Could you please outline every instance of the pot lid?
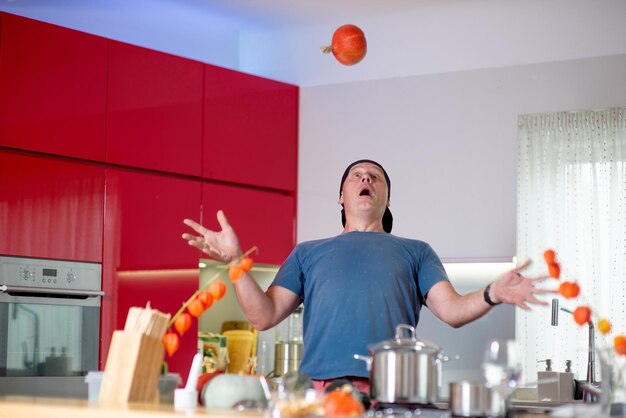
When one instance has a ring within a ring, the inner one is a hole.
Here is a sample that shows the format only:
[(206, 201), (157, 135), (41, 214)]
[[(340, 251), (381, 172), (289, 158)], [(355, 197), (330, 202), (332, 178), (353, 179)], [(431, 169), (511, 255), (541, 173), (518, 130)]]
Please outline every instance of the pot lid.
[[(417, 340), (415, 336), (415, 327), (405, 324), (396, 325), (396, 329), (394, 338), (387, 340), (368, 346), (369, 352), (374, 353), (385, 351), (407, 350), (421, 352), (427, 354), (438, 354), (441, 352), (441, 348), (435, 344), (430, 342)], [(403, 336), (405, 334), (404, 330), (408, 331), (409, 337)]]

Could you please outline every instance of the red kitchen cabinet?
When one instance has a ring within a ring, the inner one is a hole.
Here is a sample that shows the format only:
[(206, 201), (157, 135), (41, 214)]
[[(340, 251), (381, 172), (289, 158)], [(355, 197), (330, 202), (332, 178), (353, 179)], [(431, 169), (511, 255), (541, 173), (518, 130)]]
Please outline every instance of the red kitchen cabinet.
[(201, 176), (202, 103), (203, 64), (198, 62), (127, 44), (111, 41), (109, 51), (109, 71), (106, 160), (111, 163), (177, 173)]
[(95, 160), (103, 160), (105, 151), (105, 127), (107, 64), (107, 39), (9, 14), (3, 13), (1, 17), (0, 34), (0, 145), (42, 152)]
[[(198, 289), (199, 277), (198, 264), (199, 252), (188, 245), (180, 236), (187, 228), (182, 222), (184, 218), (199, 218), (200, 212), (201, 184), (197, 181), (170, 176), (123, 169), (106, 169), (106, 203), (104, 235), (103, 289), (106, 295), (103, 301), (102, 318), (101, 367), (105, 366), (112, 333), (115, 329), (123, 329), (129, 307), (144, 306), (149, 302), (153, 308), (174, 315), (182, 303)], [(166, 359), (171, 370), (186, 376), (190, 364), (197, 349), (197, 320), (192, 327), (181, 339), (181, 347), (173, 357)]]
[(296, 191), (297, 181), (298, 87), (291, 85), (218, 67), (205, 64), (204, 105), (203, 167), (201, 172), (205, 178), (290, 191)]
[(296, 200), (294, 196), (281, 192), (257, 190), (245, 187), (210, 184), (203, 184), (202, 195), (202, 223), (210, 229), (221, 230), (215, 214), (219, 209), (223, 210), (231, 225), (237, 233), (242, 250), (246, 251), (256, 245), (259, 253), (253, 256), (256, 262), (272, 264), (282, 264), (295, 245), (296, 241), (295, 231), (296, 223)]
[(104, 169), (90, 165), (68, 162), (52, 158), (41, 158), (9, 152), (0, 152), (0, 254), (92, 262), (102, 262), (103, 213), (104, 207)]

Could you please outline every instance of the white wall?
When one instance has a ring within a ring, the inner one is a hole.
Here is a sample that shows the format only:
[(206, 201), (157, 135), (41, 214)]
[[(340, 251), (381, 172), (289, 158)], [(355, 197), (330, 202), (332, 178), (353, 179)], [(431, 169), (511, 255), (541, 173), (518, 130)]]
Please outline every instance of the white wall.
[(391, 199), (395, 234), (428, 241), (443, 258), (509, 258), (515, 254), (516, 232), (516, 151), (517, 118), (520, 114), (626, 105), (626, 55), (489, 69), (302, 88), (300, 102), (298, 240), (303, 241), (338, 234), (341, 229), (338, 200), (340, 178), (347, 164), (357, 159), (368, 158), (377, 160), (388, 170), (392, 183)]

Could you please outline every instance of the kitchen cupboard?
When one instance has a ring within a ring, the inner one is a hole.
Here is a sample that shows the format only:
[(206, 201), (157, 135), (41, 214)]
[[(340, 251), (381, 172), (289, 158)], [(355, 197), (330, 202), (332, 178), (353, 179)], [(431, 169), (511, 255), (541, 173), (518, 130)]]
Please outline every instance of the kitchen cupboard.
[[(106, 168), (106, 180), (103, 267), (103, 289), (106, 295), (103, 301), (102, 322), (101, 367), (105, 365), (112, 332), (116, 329), (123, 329), (128, 310), (131, 306), (144, 306), (149, 302), (153, 308), (174, 315), (180, 305), (198, 289), (198, 252), (182, 239), (181, 234), (188, 228), (181, 222), (185, 217), (198, 218), (200, 214), (201, 182), (166, 175), (147, 173), (135, 170)], [(197, 320), (182, 339), (180, 349), (173, 357), (166, 359), (171, 370), (185, 376), (192, 358), (196, 351)]]
[(258, 253), (251, 255), (256, 262), (280, 265), (296, 244), (295, 229), (296, 200), (295, 196), (285, 193), (255, 189), (239, 186), (220, 185), (205, 183), (202, 189), (202, 223), (210, 229), (221, 230), (215, 214), (219, 209), (223, 210), (229, 222), (237, 233), (242, 250), (246, 251), (253, 246), (258, 246)]
[(298, 89), (296, 86), (238, 72), (210, 65), (205, 65), (203, 159), (202, 173), (205, 178), (290, 191), (295, 191), (297, 184)]
[[(104, 297), (102, 301), (100, 359), (100, 369), (104, 367), (113, 330), (123, 328), (129, 307), (151, 303), (152, 307), (173, 314), (198, 287), (198, 252), (181, 239), (181, 234), (189, 229), (181, 223), (185, 217), (206, 221), (208, 227), (218, 228), (214, 212), (223, 208), (238, 233), (243, 250), (258, 245), (257, 263), (281, 264), (295, 244), (298, 87), (240, 73), (4, 13), (0, 23), (0, 254), (95, 262), (102, 263)], [(196, 347), (197, 320), (181, 341), (181, 348), (168, 362), (171, 370), (185, 376)]]
[(0, 254), (7, 255), (94, 262), (102, 262), (103, 215), (104, 199), (104, 169), (96, 166), (53, 158), (46, 158), (15, 152), (0, 150)]
[(103, 160), (105, 151), (105, 126), (107, 67), (107, 39), (9, 14), (2, 13), (0, 28), (0, 145), (42, 152), (95, 160)]
[(202, 101), (203, 69), (202, 63), (115, 41), (110, 41), (109, 48), (107, 132), (106, 151), (106, 161), (118, 164), (197, 176), (201, 175)]

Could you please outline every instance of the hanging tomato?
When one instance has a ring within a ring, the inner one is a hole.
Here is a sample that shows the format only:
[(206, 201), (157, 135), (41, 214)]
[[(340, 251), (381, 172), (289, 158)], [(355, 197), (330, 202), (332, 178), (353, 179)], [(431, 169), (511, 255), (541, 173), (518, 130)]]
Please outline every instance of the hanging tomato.
[(177, 334), (173, 332), (168, 332), (164, 335), (163, 340), (163, 342), (165, 346), (165, 348), (167, 352), (170, 357), (178, 350), (180, 343), (180, 342), (179, 338)]
[(208, 290), (212, 295), (213, 297), (213, 301), (219, 301), (224, 295), (226, 291), (226, 285), (221, 281), (214, 281), (209, 285), (209, 289)]
[[(224, 270), (218, 270), (218, 272), (197, 290), (182, 305), (170, 320), (167, 326), (168, 330), (162, 339), (167, 352), (170, 357), (177, 351), (180, 345), (179, 335), (181, 336), (192, 327), (192, 317), (199, 318), (204, 312), (225, 295), (226, 289), (225, 283), (216, 279)], [(235, 261), (242, 273), (251, 269), (254, 261), (248, 256), (258, 248), (254, 246)], [(169, 329), (173, 325), (178, 333), (173, 332)]]
[(352, 65), (356, 64), (362, 60), (366, 54), (367, 50), (367, 45), (364, 33), (359, 27), (351, 24), (346, 24), (338, 28), (334, 33), (332, 39), (331, 46), (322, 47), (322, 52), (327, 53), (332, 52), (336, 59), (343, 65)]
[(562, 296), (568, 299), (575, 298), (579, 295), (580, 291), (580, 286), (575, 282), (571, 282), (565, 281), (560, 284), (558, 291)]
[(187, 306), (187, 310), (191, 315), (192, 316), (196, 318), (199, 318), (206, 309), (206, 307), (199, 298), (194, 298)]
[(174, 322), (174, 326), (178, 333), (182, 336), (190, 328), (192, 324), (192, 320), (190, 315), (186, 313), (182, 313)]
[(589, 307), (585, 306), (579, 306), (574, 310), (573, 315), (575, 322), (579, 324), (581, 326), (589, 322), (591, 318), (591, 311)]
[(205, 307), (205, 309), (207, 309), (211, 307), (213, 303), (213, 298), (212, 293), (207, 290), (205, 290), (200, 293), (199, 292), (198, 298), (202, 303)]
[(621, 335), (614, 337), (614, 351), (620, 355), (626, 355), (626, 337), (622, 335)]

